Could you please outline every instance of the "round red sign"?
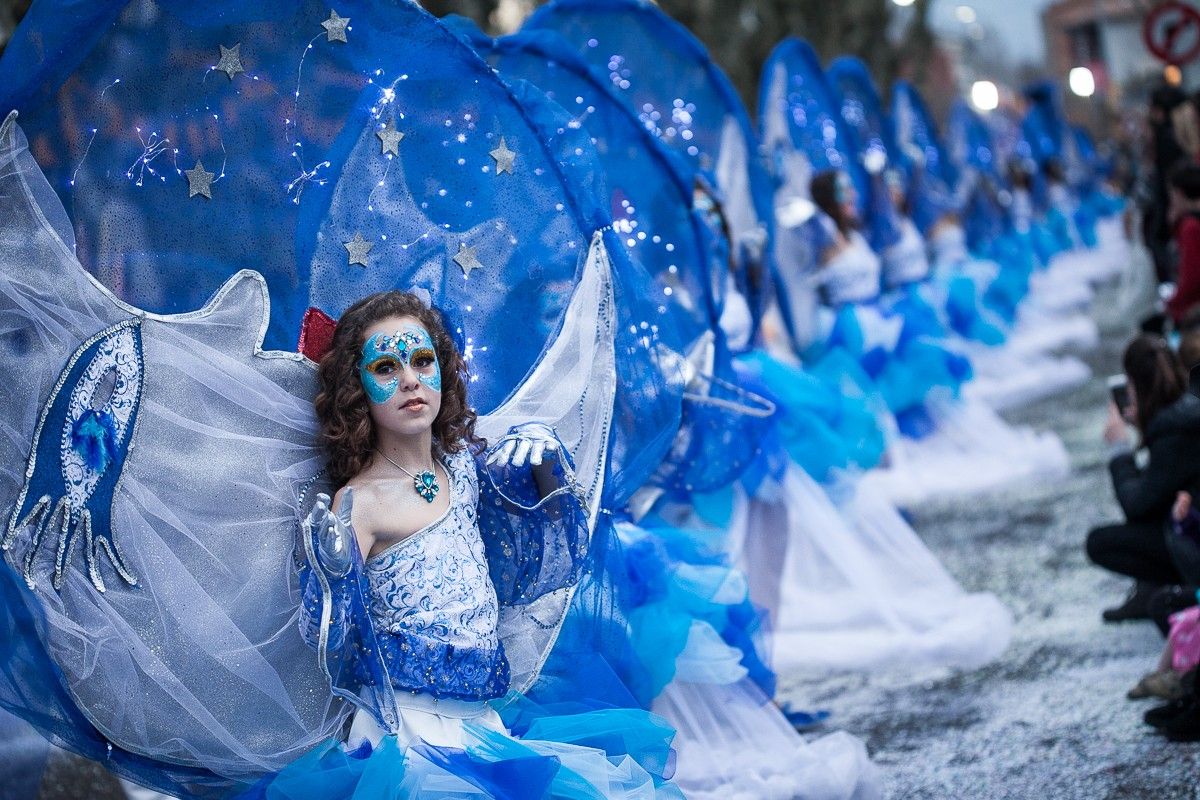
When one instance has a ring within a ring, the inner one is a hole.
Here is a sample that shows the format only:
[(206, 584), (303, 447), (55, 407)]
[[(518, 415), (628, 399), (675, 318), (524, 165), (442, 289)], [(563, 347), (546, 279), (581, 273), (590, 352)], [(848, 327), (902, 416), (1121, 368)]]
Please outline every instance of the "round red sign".
[(1176, 0), (1168, 0), (1158, 5), (1146, 15), (1143, 26), (1143, 39), (1148, 50), (1159, 59), (1169, 64), (1179, 65), (1187, 63), (1200, 56), (1200, 12), (1190, 4)]

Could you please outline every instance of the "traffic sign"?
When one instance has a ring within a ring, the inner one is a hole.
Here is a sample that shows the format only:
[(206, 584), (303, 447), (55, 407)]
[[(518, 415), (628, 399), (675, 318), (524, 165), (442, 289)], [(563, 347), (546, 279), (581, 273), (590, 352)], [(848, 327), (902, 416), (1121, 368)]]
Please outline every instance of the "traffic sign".
[(1188, 63), (1200, 56), (1200, 12), (1193, 5), (1177, 0), (1167, 0), (1158, 5), (1146, 15), (1143, 25), (1143, 40), (1148, 50), (1159, 59), (1169, 64), (1180, 65)]

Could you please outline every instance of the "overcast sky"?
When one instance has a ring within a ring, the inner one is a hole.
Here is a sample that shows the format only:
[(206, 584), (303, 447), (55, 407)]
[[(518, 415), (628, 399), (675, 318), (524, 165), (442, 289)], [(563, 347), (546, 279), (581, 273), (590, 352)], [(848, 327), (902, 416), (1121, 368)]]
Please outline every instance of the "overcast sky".
[(1051, 0), (934, 0), (931, 11), (931, 19), (936, 29), (951, 31), (957, 27), (961, 31), (963, 23), (958, 20), (956, 12), (959, 6), (966, 5), (973, 9), (979, 22), (997, 33), (1010, 49), (1012, 61), (1041, 61), (1044, 57), (1044, 44), (1040, 16), (1042, 9), (1050, 4)]

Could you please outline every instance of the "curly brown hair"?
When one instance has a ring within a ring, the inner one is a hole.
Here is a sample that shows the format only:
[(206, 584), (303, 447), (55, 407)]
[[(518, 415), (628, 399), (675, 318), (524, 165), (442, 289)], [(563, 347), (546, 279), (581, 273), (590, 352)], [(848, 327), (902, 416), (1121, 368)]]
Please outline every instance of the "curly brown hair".
[(466, 397), (467, 367), (439, 312), (426, 306), (416, 295), (394, 290), (370, 295), (351, 306), (338, 321), (330, 350), (321, 360), (318, 367), (319, 389), (314, 402), (320, 426), (320, 439), (327, 452), (329, 479), (339, 489), (368, 465), (376, 445), (375, 431), (370, 417), (368, 401), (358, 371), (367, 328), (382, 319), (393, 316), (409, 316), (418, 320), (427, 330), (433, 340), (442, 376), (441, 408), (433, 424), (434, 447), (441, 454), (458, 453), (465, 447), (476, 453), (485, 443), (475, 434), (476, 412), (468, 406)]

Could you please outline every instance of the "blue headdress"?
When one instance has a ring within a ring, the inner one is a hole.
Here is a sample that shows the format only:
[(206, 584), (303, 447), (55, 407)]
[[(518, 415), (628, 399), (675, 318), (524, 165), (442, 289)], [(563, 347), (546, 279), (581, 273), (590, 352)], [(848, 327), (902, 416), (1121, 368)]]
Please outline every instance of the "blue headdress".
[(893, 132), (872, 79), (861, 61), (851, 57), (841, 57), (832, 62), (826, 72), (828, 84), (854, 146), (854, 152), (864, 166), (871, 165), (874, 171), (860, 170), (855, 177), (865, 214), (863, 218), (872, 247), (881, 252), (899, 240), (900, 234), (897, 211), (883, 182), (883, 169), (898, 168)]
[(1023, 132), (1031, 147), (1031, 154), (1040, 166), (1045, 165), (1047, 161), (1062, 158), (1067, 128), (1062, 110), (1060, 90), (1055, 83), (1047, 80), (1033, 83), (1023, 88), (1023, 94), (1028, 104), (1026, 114), (1022, 124)]
[(961, 98), (953, 104), (947, 130), (948, 154), (963, 184), (970, 180), (975, 183), (970, 192), (963, 192), (966, 205), (963, 211), (963, 221), (969, 245), (979, 251), (985, 251), (988, 244), (1005, 230), (1005, 218), (1000, 199), (1005, 191), (1006, 180), (994, 145), (991, 131), (977, 113)]
[(813, 174), (829, 170), (846, 171), (858, 186), (868, 182), (856, 155), (850, 133), (841, 119), (816, 54), (808, 43), (794, 37), (780, 42), (771, 53), (764, 68), (759, 92), (760, 133), (776, 185), (776, 227), (773, 242), (774, 255), (786, 302), (780, 305), (789, 309), (793, 338), (803, 348), (815, 337), (818, 295), (813, 277), (819, 253), (831, 244), (829, 229), (819, 221), (825, 216), (812, 205), (810, 187)]
[(898, 149), (896, 155), (909, 179), (908, 190), (912, 217), (922, 232), (928, 233), (929, 229), (941, 216), (961, 210), (955, 193), (958, 177), (953, 165), (947, 156), (936, 125), (916, 87), (906, 81), (897, 81), (893, 90), (892, 117)]
[(710, 257), (702, 226), (691, 211), (693, 190), (686, 165), (639, 121), (609, 86), (566, 42), (549, 30), (531, 30), (494, 40), (475, 40), (476, 49), (509, 81), (528, 80), (573, 116), (575, 125), (592, 139), (610, 198), (609, 210), (619, 239), (633, 258), (658, 282), (657, 302), (667, 310), (686, 347), (716, 326), (727, 266)]
[(862, 176), (854, 177), (862, 169), (854, 150), (850, 132), (845, 127), (817, 56), (811, 45), (801, 39), (789, 38), (779, 43), (772, 51), (764, 67), (759, 98), (762, 138), (778, 174), (778, 151), (787, 146), (806, 156), (814, 172), (837, 169), (849, 172), (858, 184)]
[(694, 170), (714, 174), (732, 239), (736, 278), (757, 319), (770, 292), (769, 236), (772, 219), (770, 183), (745, 109), (729, 81), (695, 37), (648, 0), (556, 0), (536, 10), (523, 29), (550, 29), (556, 31), (608, 80), (629, 108)]
[(533, 29), (491, 42), (476, 39), (476, 44), (505, 79), (528, 79), (574, 114), (574, 124), (593, 139), (608, 188), (617, 236), (632, 258), (655, 279), (653, 298), (692, 351), (705, 347), (713, 348), (712, 364), (703, 368), (700, 380), (712, 383), (704, 389), (712, 396), (726, 401), (711, 408), (708, 399), (694, 394), (685, 406), (684, 424), (698, 415), (712, 416), (711, 424), (690, 434), (688, 453), (676, 452), (654, 482), (678, 491), (700, 491), (728, 484), (752, 458), (758, 437), (754, 430), (762, 426), (764, 415), (754, 408), (749, 415), (737, 413), (735, 377), (719, 320), (729, 255), (728, 242), (704, 224), (701, 210), (691, 210), (695, 187), (686, 164), (645, 127), (612, 87), (553, 31)]
[(359, 93), (371, 86), (376, 92), (399, 77), (388, 49), (397, 46), (408, 9), (361, 0), (338, 4), (340, 18), (320, 3), (283, 0), (251, 4), (226, 0), (202, 4), (170, 0), (147, 3), (98, 0), (81, 13), (76, 2), (45, 2), (30, 10), (0, 62), (0, 108), (17, 108), (41, 167), (73, 217), (83, 265), (128, 302), (155, 312), (195, 309), (237, 270), (251, 266), (266, 277), (274, 302), (266, 342), (269, 347), (293, 348), (307, 301), (307, 260), (297, 248), (298, 232), (316, 222), (308, 210), (312, 189), (330, 180), (329, 149), (351, 115), (359, 113)]

